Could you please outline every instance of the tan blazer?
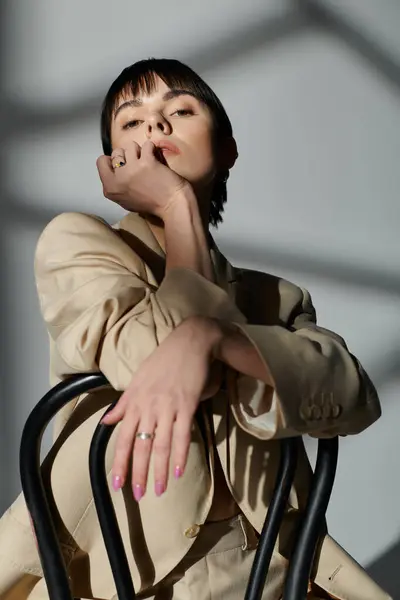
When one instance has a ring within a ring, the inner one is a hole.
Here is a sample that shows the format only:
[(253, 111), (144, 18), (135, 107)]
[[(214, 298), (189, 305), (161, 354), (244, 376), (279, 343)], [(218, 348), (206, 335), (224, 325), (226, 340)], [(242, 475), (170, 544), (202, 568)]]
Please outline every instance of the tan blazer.
[[(259, 532), (262, 528), (276, 474), (279, 455), (279, 437), (298, 435), (300, 456), (296, 479), (274, 557), (284, 571), (297, 515), (305, 502), (311, 471), (300, 435), (309, 434), (316, 436), (359, 433), (380, 417), (380, 405), (374, 388), (358, 361), (350, 355), (341, 337), (317, 326), (309, 293), (273, 275), (233, 268), (215, 247), (211, 251), (216, 273), (216, 285), (188, 269), (172, 269), (164, 276), (165, 256), (144, 219), (131, 213), (113, 228), (97, 217), (76, 213), (58, 215), (46, 228), (38, 243), (35, 264), (38, 293), (51, 344), (51, 385), (72, 373), (102, 370), (115, 390), (104, 389), (77, 399), (59, 414), (55, 429), (55, 442), (43, 466), (45, 480), (51, 485), (58, 510), (56, 523), (76, 597), (112, 599), (115, 589), (98, 524), (89, 482), (87, 459), (91, 435), (105, 408), (129, 383), (136, 368), (183, 319), (198, 314), (237, 322), (258, 350), (273, 376), (276, 392), (271, 406), (259, 381), (230, 373), (227, 391), (221, 390), (211, 402), (217, 450), (228, 486), (242, 511)], [(167, 492), (158, 499), (150, 487), (138, 506), (129, 492), (112, 493), (136, 588), (145, 589), (165, 577), (189, 550), (212, 504), (214, 482), (200, 432), (195, 422), (186, 473), (180, 481), (171, 480)], [(5, 600), (46, 598), (45, 586), (23, 499), (21, 495), (0, 520), (0, 599)], [(319, 549), (314, 571), (315, 583), (341, 600), (381, 600), (390, 598), (328, 534)], [(106, 467), (110, 475), (115, 435), (111, 436)], [(212, 467), (214, 454), (208, 430), (209, 459)]]

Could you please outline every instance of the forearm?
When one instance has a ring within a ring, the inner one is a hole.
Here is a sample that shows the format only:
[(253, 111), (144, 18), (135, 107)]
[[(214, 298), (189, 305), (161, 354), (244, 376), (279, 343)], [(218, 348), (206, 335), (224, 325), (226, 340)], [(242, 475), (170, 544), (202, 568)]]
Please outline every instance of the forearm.
[(193, 192), (185, 189), (181, 191), (181, 196), (168, 211), (168, 213), (163, 217), (166, 249), (166, 270), (179, 267), (193, 270), (211, 281), (214, 280), (213, 268), (207, 241), (207, 236), (202, 223), (200, 214), (196, 199)]
[(185, 320), (191, 322), (197, 330), (197, 335), (202, 335), (204, 340), (208, 340), (206, 343), (207, 348), (211, 348), (211, 356), (216, 360), (220, 361), (238, 372), (262, 381), (267, 385), (274, 387), (273, 381), (267, 368), (254, 345), (234, 324), (220, 320), (206, 317), (196, 316)]
[(238, 372), (262, 381), (273, 389), (273, 382), (270, 374), (266, 366), (255, 347), (251, 342), (238, 328), (231, 324), (220, 321), (214, 320), (215, 325), (221, 333), (218, 342), (214, 347), (214, 357), (233, 369)]

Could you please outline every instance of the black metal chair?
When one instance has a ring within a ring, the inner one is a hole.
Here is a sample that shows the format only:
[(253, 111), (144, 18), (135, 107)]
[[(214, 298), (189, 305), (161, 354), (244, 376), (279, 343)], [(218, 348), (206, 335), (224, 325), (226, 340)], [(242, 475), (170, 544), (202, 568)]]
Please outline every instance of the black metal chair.
[[(41, 475), (40, 462), (40, 448), (43, 433), (48, 423), (64, 405), (79, 395), (109, 384), (101, 372), (74, 376), (57, 385), (43, 397), (29, 415), (22, 434), (20, 450), (20, 472), (22, 488), (35, 530), (41, 562), (48, 589), (50, 600), (73, 600), (66, 569), (52, 519)], [(286, 578), (283, 600), (302, 600), (306, 597), (310, 573), (317, 544), (324, 529), (325, 516), (335, 477), (338, 452), (338, 437), (330, 439), (319, 440), (316, 466), (306, 508), (299, 527)], [(114, 427), (98, 424), (92, 439), (89, 459), (91, 483), (97, 512), (116, 587), (119, 600), (132, 600), (136, 597), (129, 567), (108, 487), (105, 470), (105, 455), (108, 442)], [(262, 594), (270, 562), (294, 477), (297, 459), (295, 438), (281, 440), (281, 459), (273, 495), (260, 538), (246, 592), (245, 600), (259, 600)]]

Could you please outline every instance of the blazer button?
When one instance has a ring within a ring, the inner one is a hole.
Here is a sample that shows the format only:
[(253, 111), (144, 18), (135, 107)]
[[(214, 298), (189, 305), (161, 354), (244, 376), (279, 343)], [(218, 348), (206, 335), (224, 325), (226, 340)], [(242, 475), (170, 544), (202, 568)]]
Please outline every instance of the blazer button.
[(334, 406), (333, 404), (332, 411), (333, 417), (336, 418), (341, 414), (342, 410), (342, 408), (340, 404), (335, 404)]
[(299, 413), (300, 411), (300, 415), (304, 421), (307, 421), (312, 419), (312, 407), (304, 403), (300, 408)]
[(332, 415), (332, 407), (329, 405), (324, 405), (321, 410), (322, 410), (322, 418), (325, 419), (329, 419)]
[(194, 524), (185, 530), (184, 535), (188, 538), (192, 538), (196, 537), (199, 533), (200, 531), (200, 527), (198, 524)]
[(312, 410), (313, 418), (316, 420), (320, 420), (322, 416), (322, 412), (320, 407), (318, 405), (314, 405), (312, 408)]

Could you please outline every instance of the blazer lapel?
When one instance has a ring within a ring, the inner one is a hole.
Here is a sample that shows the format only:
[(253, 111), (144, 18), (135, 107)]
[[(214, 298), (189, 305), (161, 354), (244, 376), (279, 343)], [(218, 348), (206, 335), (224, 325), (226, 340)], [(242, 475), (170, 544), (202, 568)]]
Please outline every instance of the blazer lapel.
[[(137, 213), (128, 213), (124, 218), (113, 227), (124, 240), (140, 257), (151, 270), (158, 284), (160, 284), (165, 274), (165, 267), (166, 257), (163, 250), (145, 219)], [(236, 285), (240, 278), (240, 271), (233, 267), (219, 249), (210, 234), (210, 254), (214, 269), (215, 279), (215, 283), (227, 292), (232, 299), (235, 300), (236, 290)]]
[(235, 302), (236, 296), (237, 285), (240, 279), (240, 271), (232, 266), (225, 256), (222, 253), (212, 238), (211, 239), (211, 246), (210, 253), (214, 268), (215, 278), (216, 284), (227, 292), (231, 299)]
[(164, 252), (153, 233), (146, 220), (137, 213), (128, 213), (121, 221), (113, 227), (122, 238), (142, 260), (145, 266), (151, 270), (155, 280), (159, 286), (164, 278), (166, 257)]

